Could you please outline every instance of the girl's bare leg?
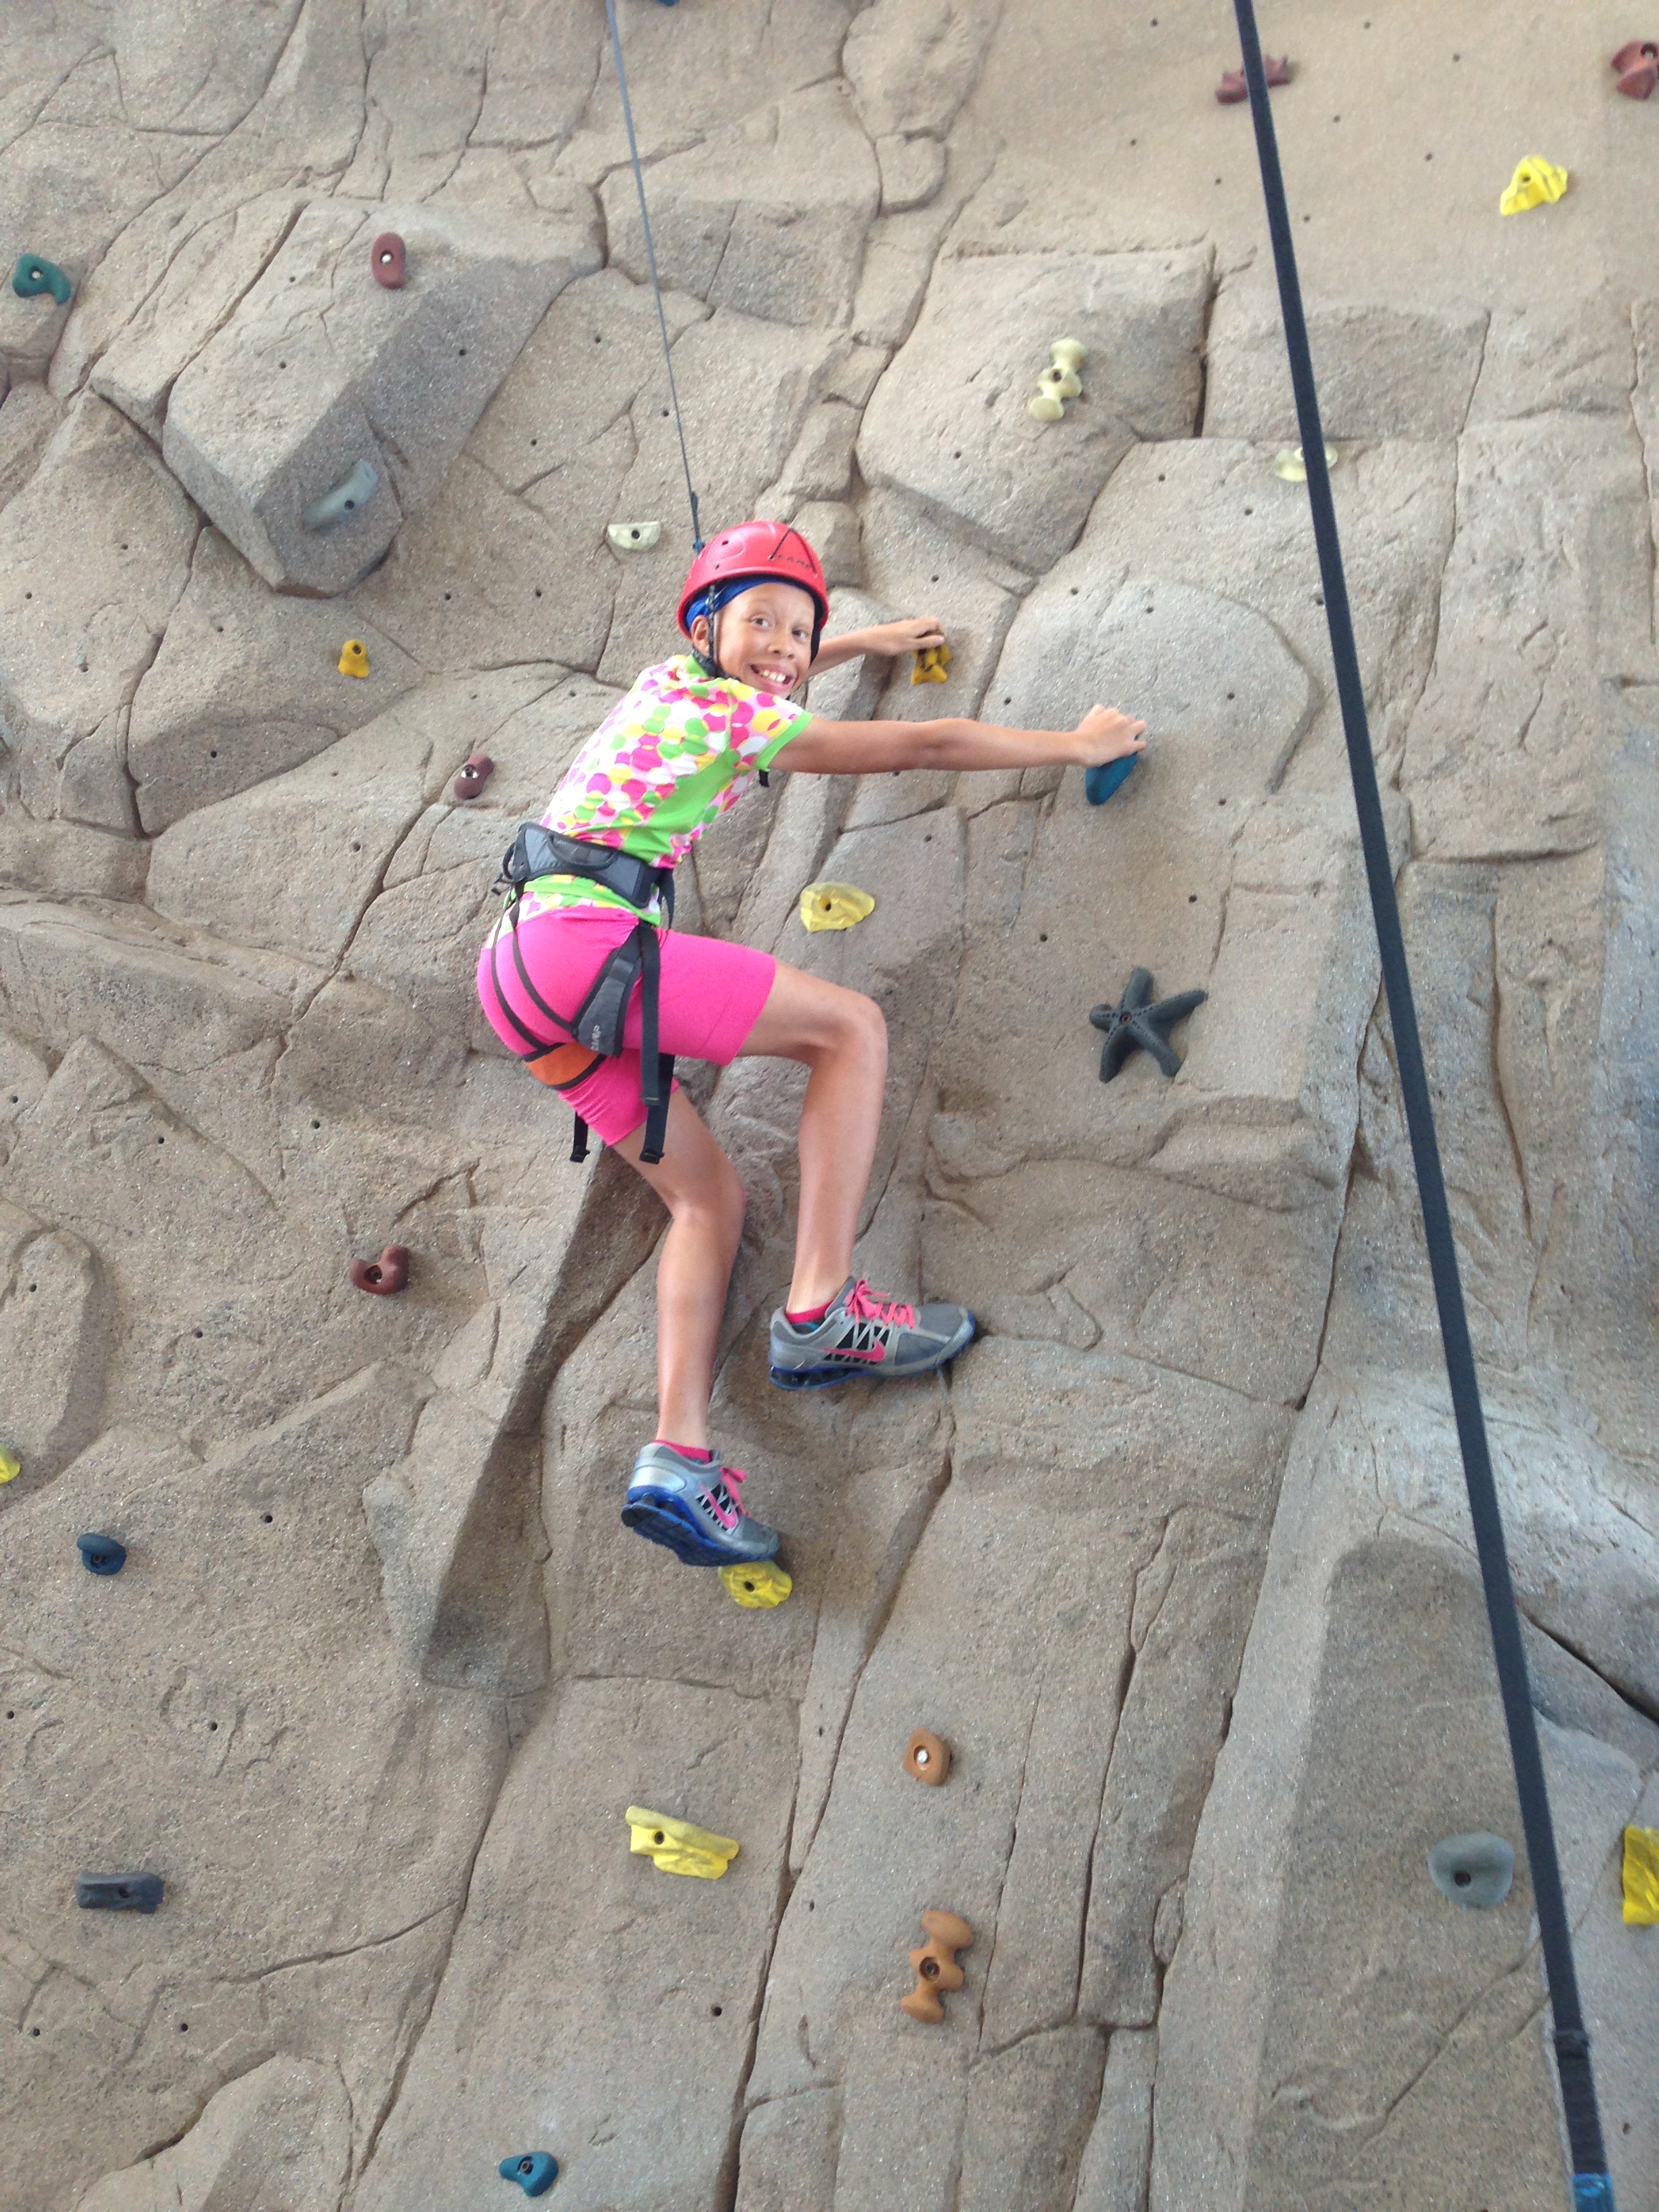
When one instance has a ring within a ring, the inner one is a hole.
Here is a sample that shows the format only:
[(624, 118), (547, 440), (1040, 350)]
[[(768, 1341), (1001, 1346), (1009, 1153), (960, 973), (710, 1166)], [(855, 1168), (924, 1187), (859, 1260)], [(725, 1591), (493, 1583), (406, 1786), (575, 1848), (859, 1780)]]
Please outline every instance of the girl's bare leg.
[[(791, 1310), (810, 1310), (831, 1299), (852, 1272), (852, 1252), (878, 1138), (886, 1073), (884, 1018), (872, 1000), (780, 963), (768, 1000), (743, 1046), (743, 1054), (796, 1059), (811, 1070), (799, 1127), (800, 1190), (796, 1260), (789, 1300)], [(652, 1167), (641, 1163), (643, 1125), (615, 1147), (662, 1199), (672, 1218), (657, 1270), (659, 1436), (679, 1443), (707, 1449), (708, 1402), (726, 1292), (743, 1227), (745, 1196), (735, 1170), (683, 1091), (672, 1095), (662, 1162)]]
[(800, 1188), (795, 1265), (788, 1302), (791, 1311), (809, 1310), (832, 1299), (852, 1272), (852, 1253), (878, 1139), (886, 1077), (887, 1043), (884, 1018), (872, 1000), (780, 963), (770, 994), (742, 1048), (743, 1056), (774, 1056), (798, 1060), (811, 1069), (799, 1126)]
[(644, 1125), (615, 1147), (662, 1199), (672, 1218), (660, 1253), (657, 1279), (659, 1436), (675, 1443), (706, 1449), (714, 1359), (729, 1279), (740, 1238), (746, 1198), (735, 1170), (683, 1091), (675, 1091), (671, 1101), (663, 1159), (653, 1166), (640, 1163)]

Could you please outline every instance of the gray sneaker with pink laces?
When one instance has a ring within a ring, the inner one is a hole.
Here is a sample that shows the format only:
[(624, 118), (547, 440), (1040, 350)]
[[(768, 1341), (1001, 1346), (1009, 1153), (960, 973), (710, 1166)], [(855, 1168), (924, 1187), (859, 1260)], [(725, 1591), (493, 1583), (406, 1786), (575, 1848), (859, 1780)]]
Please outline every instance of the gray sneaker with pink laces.
[(939, 1303), (915, 1306), (876, 1295), (864, 1280), (850, 1279), (818, 1319), (792, 1322), (782, 1308), (773, 1313), (770, 1329), (770, 1377), (775, 1384), (787, 1390), (820, 1388), (857, 1378), (900, 1378), (930, 1372), (948, 1362), (971, 1340), (977, 1328), (974, 1315), (963, 1306)]

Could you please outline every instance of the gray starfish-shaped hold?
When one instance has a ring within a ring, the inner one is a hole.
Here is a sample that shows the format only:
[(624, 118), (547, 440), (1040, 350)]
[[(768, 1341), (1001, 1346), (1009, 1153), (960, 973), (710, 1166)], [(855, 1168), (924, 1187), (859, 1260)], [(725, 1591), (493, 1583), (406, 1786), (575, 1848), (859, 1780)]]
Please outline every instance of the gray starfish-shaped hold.
[(1105, 1004), (1091, 1010), (1091, 1023), (1104, 1033), (1099, 1072), (1102, 1083), (1114, 1079), (1132, 1052), (1142, 1049), (1152, 1057), (1166, 1077), (1174, 1078), (1182, 1064), (1168, 1042), (1168, 1032), (1206, 1000), (1207, 994), (1199, 989), (1152, 1002), (1153, 979), (1149, 970), (1139, 968), (1133, 970), (1121, 1000), (1115, 1007)]

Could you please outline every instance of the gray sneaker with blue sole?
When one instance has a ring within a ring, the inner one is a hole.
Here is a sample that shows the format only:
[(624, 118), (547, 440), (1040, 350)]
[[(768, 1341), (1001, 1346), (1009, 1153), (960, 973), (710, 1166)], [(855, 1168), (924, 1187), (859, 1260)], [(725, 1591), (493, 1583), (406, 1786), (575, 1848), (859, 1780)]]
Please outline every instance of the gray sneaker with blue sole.
[(685, 1564), (720, 1568), (773, 1559), (781, 1546), (778, 1533), (744, 1513), (737, 1492), (745, 1479), (743, 1471), (689, 1457), (665, 1442), (656, 1439), (639, 1452), (621, 1516), (624, 1524), (647, 1539), (671, 1550)]
[(977, 1328), (974, 1315), (964, 1307), (939, 1302), (916, 1306), (874, 1294), (862, 1279), (849, 1279), (818, 1321), (792, 1323), (781, 1308), (773, 1314), (770, 1332), (770, 1378), (778, 1387), (792, 1389), (822, 1388), (857, 1378), (899, 1379), (930, 1372), (947, 1363), (971, 1340)]

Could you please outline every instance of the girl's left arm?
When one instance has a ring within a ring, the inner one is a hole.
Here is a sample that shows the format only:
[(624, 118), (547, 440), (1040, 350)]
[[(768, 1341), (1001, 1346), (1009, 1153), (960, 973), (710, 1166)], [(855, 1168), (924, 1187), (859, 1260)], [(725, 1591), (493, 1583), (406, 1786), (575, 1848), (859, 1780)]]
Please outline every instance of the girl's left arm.
[(921, 768), (962, 770), (1060, 765), (1095, 766), (1145, 750), (1145, 722), (1096, 704), (1073, 732), (1014, 729), (957, 718), (914, 722), (891, 721), (839, 722), (815, 716), (772, 757), (772, 767), (792, 772), (862, 775)]

